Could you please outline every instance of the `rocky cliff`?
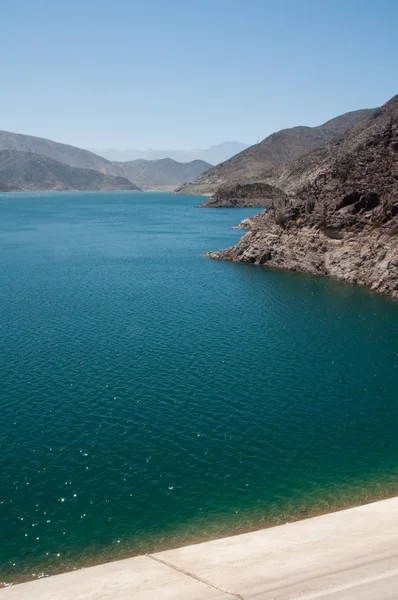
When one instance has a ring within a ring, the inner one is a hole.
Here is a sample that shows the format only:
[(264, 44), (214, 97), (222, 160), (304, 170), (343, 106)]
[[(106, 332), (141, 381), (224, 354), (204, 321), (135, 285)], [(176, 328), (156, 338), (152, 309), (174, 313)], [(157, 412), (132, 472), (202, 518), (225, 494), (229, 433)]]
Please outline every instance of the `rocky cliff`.
[(263, 207), (268, 206), (276, 202), (282, 202), (287, 199), (287, 195), (280, 189), (267, 183), (255, 182), (257, 183), (237, 184), (233, 186), (222, 186), (208, 199), (199, 206), (204, 208), (221, 207)]
[(207, 253), (210, 258), (263, 265), (311, 274), (329, 276), (366, 286), (375, 292), (387, 294), (398, 299), (398, 232), (393, 234), (382, 229), (361, 233), (344, 232), (339, 239), (329, 233), (316, 229), (305, 228), (293, 231), (285, 230), (271, 224), (265, 229), (258, 230), (254, 228), (244, 235), (238, 245), (223, 251)]
[(367, 286), (374, 291), (387, 294), (398, 300), (398, 95), (371, 116), (360, 123), (338, 141), (333, 142), (320, 153), (316, 152), (310, 161), (298, 167), (302, 168), (302, 184), (295, 194), (281, 201), (276, 202), (265, 211), (245, 222), (245, 227), (250, 229), (236, 246), (219, 252), (212, 252), (207, 255), (212, 258), (264, 265), (321, 275), (326, 275)]

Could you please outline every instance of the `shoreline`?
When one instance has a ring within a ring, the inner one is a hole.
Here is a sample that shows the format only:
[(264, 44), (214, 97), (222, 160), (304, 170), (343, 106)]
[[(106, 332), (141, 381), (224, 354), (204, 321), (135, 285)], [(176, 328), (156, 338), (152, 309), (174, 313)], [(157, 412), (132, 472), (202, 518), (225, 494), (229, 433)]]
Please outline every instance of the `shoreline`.
[(269, 221), (266, 214), (261, 213), (247, 220), (246, 227), (247, 231), (241, 238), (236, 245), (219, 251), (206, 252), (205, 256), (211, 259), (247, 264), (319, 276), (323, 276), (353, 284), (361, 285), (370, 291), (398, 300), (398, 287), (396, 283), (398, 276), (398, 251), (395, 237), (382, 228), (366, 229), (356, 232), (346, 231), (337, 236), (322, 230), (308, 227), (297, 227), (291, 230), (279, 226)]
[[(136, 193), (134, 194), (143, 193), (162, 193), (172, 195), (179, 195), (175, 193), (176, 188), (172, 187), (167, 188), (156, 188), (132, 190), (115, 189), (103, 190), (88, 190), (68, 189), (64, 190), (58, 189), (46, 189), (42, 190), (36, 189), (18, 189), (2, 191), (0, 189), (0, 196), (7, 196), (11, 194), (25, 195), (26, 194), (55, 194), (53, 193), (62, 194), (111, 194), (116, 193), (127, 194)], [(211, 194), (199, 194), (198, 197), (211, 197)], [(185, 194), (188, 196), (197, 196), (193, 194)]]
[[(379, 583), (389, 586), (392, 576), (396, 585), (396, 537), (398, 533), (398, 496), (390, 498), (273, 527), (178, 548), (105, 563), (100, 565), (0, 589), (0, 598), (7, 600), (21, 600), (27, 598), (45, 600), (65, 600), (71, 598), (90, 600), (133, 597), (137, 600), (155, 598), (221, 598), (227, 595), (237, 598), (251, 598), (274, 599), (292, 597), (310, 598), (324, 597), (326, 590), (341, 592), (345, 585), (350, 591), (357, 586), (370, 585), (378, 587)], [(330, 598), (347, 598), (341, 594)], [(363, 597), (359, 594), (347, 597)]]
[(179, 544), (176, 539), (163, 543), (150, 545), (143, 551), (110, 552), (99, 555), (94, 555), (81, 560), (72, 559), (58, 568), (42, 569), (36, 565), (31, 566), (37, 573), (28, 576), (24, 574), (18, 575), (12, 579), (5, 576), (0, 576), (0, 592), (10, 586), (21, 585), (32, 582), (78, 572), (125, 560), (131, 560), (151, 554), (176, 551), (188, 547), (211, 543), (223, 540), (266, 531), (289, 524), (298, 523), (356, 509), (371, 504), (387, 501), (396, 498), (398, 503), (398, 483), (391, 486), (391, 490), (373, 494), (365, 491), (349, 501), (338, 501), (334, 506), (326, 505), (322, 507), (304, 509), (297, 512), (290, 513), (286, 512), (283, 517), (265, 519), (264, 521), (255, 523), (251, 526), (246, 525), (234, 527), (229, 527), (223, 532), (202, 536), (193, 535), (189, 540)]

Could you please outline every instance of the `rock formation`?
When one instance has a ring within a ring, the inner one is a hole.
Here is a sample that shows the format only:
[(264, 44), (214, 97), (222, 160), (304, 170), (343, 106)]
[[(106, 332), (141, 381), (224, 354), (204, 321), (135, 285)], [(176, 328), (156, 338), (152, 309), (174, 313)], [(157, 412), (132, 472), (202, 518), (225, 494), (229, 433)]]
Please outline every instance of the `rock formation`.
[(331, 143), (305, 161), (298, 161), (289, 166), (290, 176), (301, 182), (295, 194), (273, 203), (267, 210), (246, 221), (245, 226), (249, 230), (236, 246), (223, 251), (208, 253), (211, 258), (258, 264), (322, 275), (328, 275), (354, 283), (362, 284), (377, 292), (387, 294), (398, 299), (398, 95), (371, 116), (360, 122), (342, 138)]
[(259, 183), (237, 184), (233, 186), (220, 186), (210, 198), (199, 206), (206, 208), (217, 207), (264, 207), (276, 202), (281, 202), (287, 199), (287, 195), (280, 189), (265, 183), (257, 182)]

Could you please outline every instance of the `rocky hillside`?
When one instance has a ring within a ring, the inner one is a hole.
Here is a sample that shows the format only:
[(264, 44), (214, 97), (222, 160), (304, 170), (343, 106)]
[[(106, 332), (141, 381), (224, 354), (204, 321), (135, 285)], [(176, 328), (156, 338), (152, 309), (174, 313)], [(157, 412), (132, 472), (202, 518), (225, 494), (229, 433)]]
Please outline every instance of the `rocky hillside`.
[[(290, 177), (295, 181), (291, 204), (291, 208), (287, 208), (287, 216), (292, 209), (294, 218), (300, 217), (310, 225), (325, 225), (339, 228), (350, 226), (359, 229), (377, 223), (387, 226), (398, 213), (398, 94), (374, 113), (371, 117), (360, 122), (342, 138), (325, 146), (321, 151), (308, 156), (306, 161), (300, 160), (292, 164), (285, 176), (285, 187), (289, 187), (287, 183)], [(302, 182), (300, 186), (296, 186), (298, 181)]]
[(0, 192), (23, 191), (19, 188), (15, 186), (9, 185), (6, 183), (2, 181), (0, 181)]
[[(61, 162), (72, 167), (87, 169), (93, 169), (108, 176), (118, 177), (123, 189), (125, 189), (125, 179), (144, 189), (167, 189), (172, 190), (188, 182), (192, 182), (205, 171), (211, 168), (212, 164), (199, 160), (183, 163), (170, 159), (150, 160), (139, 160), (127, 162), (112, 162), (87, 150), (41, 138), (8, 132), (0, 130), (0, 151), (8, 151), (32, 153), (51, 160)], [(69, 178), (67, 184), (74, 188), (81, 185), (82, 176), (74, 186)], [(95, 186), (100, 183), (102, 177), (97, 177)], [(49, 172), (47, 185), (53, 176)], [(110, 182), (115, 180), (103, 178), (102, 180)], [(10, 181), (10, 186), (14, 185), (14, 181)], [(9, 185), (6, 180), (3, 185)], [(42, 165), (46, 164), (42, 159)], [(20, 168), (15, 164), (16, 169)]]
[(4, 131), (0, 131), (0, 150), (10, 150), (33, 153), (80, 168), (89, 168), (113, 175), (118, 175), (120, 174), (111, 162), (86, 150), (76, 147), (42, 138)]
[(253, 263), (335, 277), (368, 286), (373, 290), (398, 299), (398, 95), (361, 122), (340, 139), (330, 143), (320, 152), (314, 152), (308, 160), (298, 160), (290, 170), (294, 177), (300, 176), (301, 186), (287, 199), (275, 202), (270, 208), (245, 223), (249, 231), (236, 246), (223, 251), (210, 253), (211, 258)]
[(373, 113), (371, 108), (347, 113), (331, 120), (324, 124), (317, 127), (296, 127), (279, 131), (271, 135), (258, 144), (252, 146), (230, 159), (205, 172), (192, 184), (183, 186), (178, 192), (186, 194), (213, 194), (218, 187), (223, 186), (247, 183), (257, 181), (262, 181), (270, 175), (270, 171), (280, 167), (343, 135), (360, 120)]
[(168, 158), (148, 161), (141, 159), (134, 161), (121, 163), (117, 163), (124, 176), (133, 181), (143, 189), (164, 189), (173, 190), (177, 187), (187, 182), (192, 182), (202, 173), (211, 167), (210, 164), (200, 160), (196, 160), (186, 163), (181, 163)]
[(222, 186), (208, 199), (199, 206), (204, 208), (221, 207), (264, 207), (272, 204), (286, 201), (287, 195), (280, 189), (266, 183), (256, 182), (258, 183), (238, 184), (234, 186)]
[(140, 188), (124, 177), (105, 174), (93, 169), (78, 168), (70, 166), (62, 162), (29, 152), (2, 150), (0, 154), (0, 180), (5, 188), (3, 191), (20, 190), (140, 190)]

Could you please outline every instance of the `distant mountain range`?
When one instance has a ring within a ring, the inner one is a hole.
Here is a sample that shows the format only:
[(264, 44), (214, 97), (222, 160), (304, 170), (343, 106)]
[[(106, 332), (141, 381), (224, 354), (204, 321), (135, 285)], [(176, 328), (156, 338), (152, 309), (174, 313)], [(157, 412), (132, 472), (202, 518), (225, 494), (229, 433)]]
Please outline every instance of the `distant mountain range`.
[(156, 160), (145, 160), (141, 159), (122, 163), (112, 163), (120, 166), (124, 176), (133, 181), (143, 189), (168, 189), (173, 190), (180, 184), (177, 182), (188, 182), (193, 181), (202, 173), (213, 166), (201, 160), (196, 160), (186, 163), (178, 162), (169, 158)]
[(89, 168), (111, 174), (116, 174), (111, 162), (86, 150), (76, 147), (56, 142), (42, 138), (4, 131), (0, 131), (0, 150), (11, 150), (34, 153), (59, 161), (78, 168)]
[(194, 183), (184, 185), (178, 192), (185, 194), (213, 194), (219, 187), (263, 181), (268, 182), (268, 177), (273, 175), (275, 170), (315, 149), (323, 146), (328, 142), (341, 136), (360, 120), (372, 114), (371, 108), (347, 113), (333, 119), (320, 126), (314, 127), (300, 126), (280, 131), (269, 136), (259, 143), (252, 146), (228, 160), (207, 171), (197, 178)]
[(124, 177), (106, 174), (94, 169), (73, 167), (63, 162), (34, 153), (14, 150), (0, 150), (0, 191), (25, 190), (60, 190), (121, 190), (140, 191), (139, 187)]
[(151, 161), (141, 160), (124, 163), (110, 161), (87, 150), (37, 137), (3, 131), (0, 131), (0, 191), (25, 190), (66, 190), (70, 189), (83, 190), (119, 190), (160, 189), (173, 190), (187, 182), (192, 181), (213, 165), (198, 160), (187, 163), (179, 163), (171, 159)]
[(164, 158), (169, 158), (184, 163), (196, 160), (200, 160), (215, 165), (228, 159), (249, 147), (249, 145), (236, 141), (230, 141), (211, 146), (207, 149), (185, 150), (157, 150), (151, 149), (147, 150), (131, 149), (122, 150), (113, 148), (97, 149), (89, 149), (93, 152), (111, 161), (130, 161), (139, 159), (152, 160), (156, 160)]

